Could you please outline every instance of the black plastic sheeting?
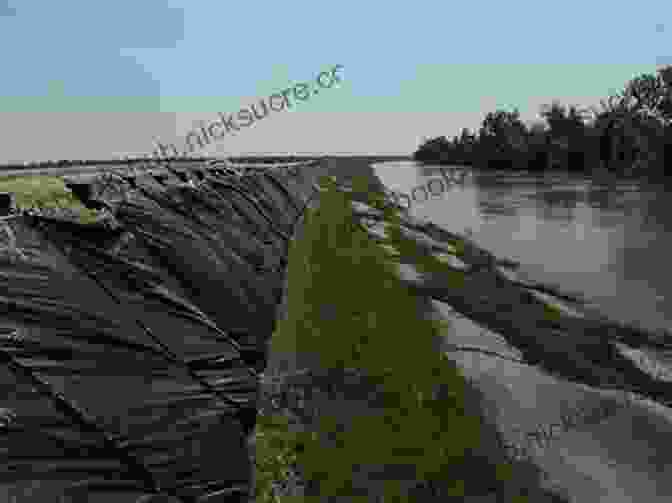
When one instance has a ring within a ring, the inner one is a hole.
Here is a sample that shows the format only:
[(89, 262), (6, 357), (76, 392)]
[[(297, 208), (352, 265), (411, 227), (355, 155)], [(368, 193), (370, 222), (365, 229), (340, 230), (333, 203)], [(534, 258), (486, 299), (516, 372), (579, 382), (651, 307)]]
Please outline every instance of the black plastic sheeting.
[(254, 473), (247, 450), (247, 439), (255, 426), (259, 387), (258, 373), (266, 367), (266, 346), (275, 326), (276, 310), (281, 297), (289, 236), (313, 189), (317, 167), (308, 165), (292, 175), (278, 170), (238, 178), (217, 175), (204, 170), (204, 179), (193, 171), (158, 179), (150, 174), (93, 185), (83, 192), (86, 204), (110, 207), (114, 219), (105, 224), (82, 225), (62, 219), (23, 214), (3, 221), (9, 244), (0, 252), (0, 467), (0, 501), (121, 503), (141, 501), (143, 495), (162, 495), (178, 502), (247, 502)]

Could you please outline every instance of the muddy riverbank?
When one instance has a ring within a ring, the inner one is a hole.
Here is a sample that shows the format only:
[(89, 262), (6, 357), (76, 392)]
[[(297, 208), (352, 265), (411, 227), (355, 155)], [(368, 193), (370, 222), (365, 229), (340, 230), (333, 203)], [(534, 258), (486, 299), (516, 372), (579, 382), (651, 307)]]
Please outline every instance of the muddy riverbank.
[[(430, 301), (426, 315), (451, 322), (453, 329), (446, 329), (443, 349), (484, 396), (489, 405), (482, 410), (505, 436), (509, 451), (523, 454), (546, 473), (544, 487), (555, 488), (575, 502), (665, 501), (672, 493), (669, 478), (661, 473), (665, 455), (656, 448), (672, 439), (671, 383), (658, 368), (671, 348), (670, 334), (663, 330), (653, 331), (611, 320), (576, 295), (568, 295), (549, 285), (532, 284), (516, 276), (517, 265), (483, 250), (465, 236), (402, 214), (397, 225), (390, 225), (381, 202), (372, 201), (369, 207), (355, 206), (355, 215), (370, 237), (394, 253), (402, 282), (420, 298)], [(414, 241), (415, 247), (394, 244), (394, 236)], [(598, 416), (583, 422), (568, 418), (578, 415)], [(431, 264), (437, 257), (445, 264), (440, 268)]]

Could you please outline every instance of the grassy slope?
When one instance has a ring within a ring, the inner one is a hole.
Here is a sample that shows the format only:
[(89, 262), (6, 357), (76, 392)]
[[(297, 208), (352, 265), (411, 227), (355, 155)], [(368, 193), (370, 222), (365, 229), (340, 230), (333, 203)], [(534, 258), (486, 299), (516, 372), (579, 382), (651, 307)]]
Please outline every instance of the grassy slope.
[(63, 179), (57, 176), (16, 176), (0, 178), (0, 192), (11, 192), (15, 194), (17, 206), (22, 209), (35, 208), (39, 209), (46, 208), (67, 208), (77, 212), (81, 223), (92, 223), (97, 220), (99, 213), (83, 206), (73, 193), (66, 188)]
[[(357, 369), (376, 385), (380, 396), (376, 413), (343, 413), (342, 402), (332, 396), (318, 404), (313, 427), (302, 430), (291, 427), (283, 415), (261, 416), (257, 427), (258, 502), (277, 501), (271, 494), (271, 481), (283, 479), (291, 462), (297, 463), (307, 480), (320, 480), (317, 501), (329, 495), (352, 495), (355, 479), (364, 466), (405, 467), (387, 480), (375, 488), (379, 497), (383, 491), (387, 496), (384, 501), (431, 501), (431, 496), (440, 496), (436, 501), (462, 501), (466, 495), (498, 494), (498, 501), (527, 502), (525, 494), (541, 496), (539, 489), (529, 492), (526, 486), (537, 482), (538, 474), (533, 467), (507, 463), (503, 456), (487, 456), (478, 442), (486, 437), (480, 414), (466, 411), (466, 401), (473, 400), (474, 393), (458, 370), (432, 343), (441, 330), (437, 323), (418, 317), (416, 298), (399, 284), (393, 264), (393, 256), (371, 241), (363, 230), (356, 225), (347, 196), (331, 187), (320, 199), (320, 209), (307, 215), (304, 237), (293, 244), (290, 254), (288, 277), (288, 317), (280, 323), (273, 338), (271, 351), (296, 352), (297, 347), (309, 367)], [(402, 238), (400, 232), (393, 232), (389, 242), (405, 256), (414, 256), (419, 270), (445, 267), (440, 261), (422, 256), (412, 242)], [(430, 492), (416, 492), (414, 498), (406, 499), (397, 496), (413, 486), (405, 480), (415, 480), (419, 486), (433, 487)], [(459, 288), (462, 283), (461, 273), (455, 273), (451, 286)], [(372, 494), (364, 496), (347, 500), (374, 501)], [(394, 224), (395, 213), (389, 210), (387, 220)], [(492, 444), (493, 436), (491, 428), (487, 436)], [(380, 201), (369, 201), (381, 208)]]

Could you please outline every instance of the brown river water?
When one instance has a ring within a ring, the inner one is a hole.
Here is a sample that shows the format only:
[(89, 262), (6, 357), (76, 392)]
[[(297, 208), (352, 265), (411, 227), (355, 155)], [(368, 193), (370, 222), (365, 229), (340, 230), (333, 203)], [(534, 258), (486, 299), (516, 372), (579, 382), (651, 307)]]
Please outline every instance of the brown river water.
[[(412, 192), (416, 200), (411, 202), (410, 214), (427, 219), (453, 232), (470, 231), (475, 242), (498, 256), (511, 258), (521, 263), (521, 276), (555, 284), (569, 291), (582, 293), (597, 305), (604, 314), (619, 321), (635, 323), (649, 329), (672, 328), (672, 289), (668, 259), (672, 249), (672, 215), (670, 204), (670, 188), (630, 179), (593, 179), (581, 175), (561, 173), (555, 174), (480, 172), (466, 168), (464, 177), (449, 184), (432, 183), (426, 195), (422, 188)], [(441, 176), (439, 167), (420, 166), (410, 161), (380, 163), (374, 166), (376, 174), (389, 189), (410, 195), (413, 189)]]

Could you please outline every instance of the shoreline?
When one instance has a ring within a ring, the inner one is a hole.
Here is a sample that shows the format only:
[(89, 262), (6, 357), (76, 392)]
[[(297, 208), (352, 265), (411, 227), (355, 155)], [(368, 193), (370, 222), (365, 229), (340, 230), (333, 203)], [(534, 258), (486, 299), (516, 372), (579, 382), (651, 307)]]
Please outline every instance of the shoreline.
[[(465, 326), (456, 339), (482, 348), (450, 357), (469, 372), (470, 378), (481, 380), (480, 389), (498, 403), (499, 413), (508, 410), (510, 414), (527, 402), (527, 407), (539, 400), (533, 388), (528, 390), (530, 380), (556, 387), (568, 396), (585, 396), (587, 400), (606, 400), (603, 407), (586, 407), (596, 412), (585, 413), (587, 421), (574, 421), (584, 412), (554, 412), (552, 402), (540, 407), (549, 418), (523, 429), (524, 438), (536, 437), (537, 444), (546, 442), (546, 446), (534, 446), (532, 458), (537, 465), (553, 472), (579, 501), (595, 501), (596, 488), (578, 478), (549, 457), (562, 445), (571, 446), (577, 452), (587, 431), (615, 449), (623, 434), (630, 436), (629, 421), (646, 421), (657, 425), (658, 431), (637, 433), (650, 441), (629, 440), (630, 452), (636, 453), (640, 469), (646, 474), (638, 478), (627, 474), (629, 464), (623, 448), (619, 465), (612, 467), (602, 453), (597, 457), (604, 466), (593, 465), (589, 472), (597, 478), (608, 476), (604, 470), (614, 473), (619, 470), (621, 479), (629, 479), (630, 489), (649, 494), (647, 486), (660, 488), (663, 494), (672, 494), (672, 488), (647, 456), (656, 452), (655, 445), (672, 437), (672, 411), (664, 405), (670, 403), (672, 384), (659, 380), (656, 374), (644, 370), (622, 348), (644, 348), (661, 351), (672, 349), (670, 334), (656, 333), (608, 319), (576, 296), (564, 295), (555, 289), (519, 281), (513, 273), (505, 273), (497, 258), (462, 236), (447, 231), (429, 222), (419, 221), (405, 215), (406, 236), (415, 237), (425, 257), (445, 253), (445, 243), (461, 249), (456, 255), (462, 263), (450, 266), (453, 276), (458, 270), (465, 276), (459, 291), (445, 286), (450, 276), (434, 271), (402, 270), (402, 281), (415, 293), (430, 299), (433, 306), (444, 305), (473, 327), (471, 336)], [(488, 349), (500, 348), (503, 344), (518, 352), (525, 363), (513, 363), (486, 353)], [(380, 240), (386, 231), (374, 209), (360, 211), (377, 229), (373, 236)], [(620, 498), (619, 486), (605, 480), (612, 498), (603, 501), (631, 501)], [(518, 449), (515, 437), (507, 433), (507, 448)], [(527, 379), (509, 379), (515, 368), (522, 375), (530, 375)], [(517, 420), (524, 424), (529, 414), (522, 414)], [(446, 341), (459, 334), (446, 331)], [(552, 433), (553, 425), (563, 431)]]

